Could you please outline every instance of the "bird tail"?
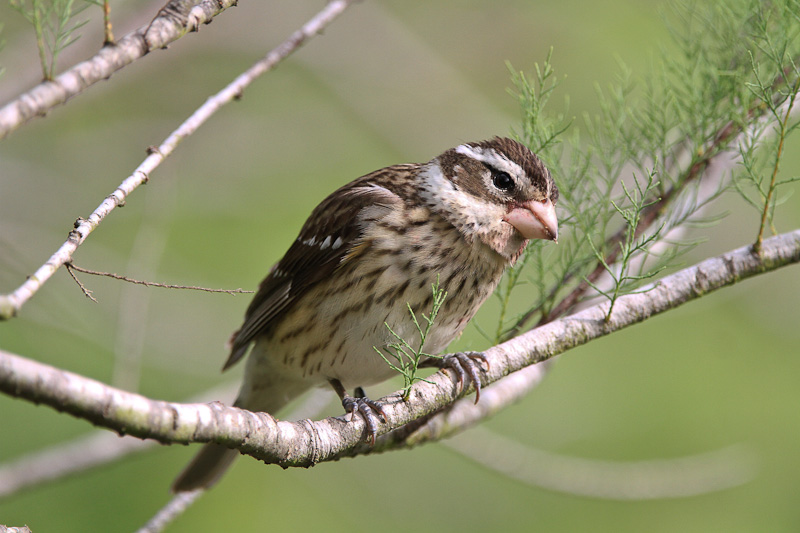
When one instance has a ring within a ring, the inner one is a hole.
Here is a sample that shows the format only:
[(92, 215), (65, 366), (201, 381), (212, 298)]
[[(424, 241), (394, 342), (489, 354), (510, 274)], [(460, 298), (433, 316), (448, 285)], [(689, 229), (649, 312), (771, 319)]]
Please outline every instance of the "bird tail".
[[(234, 406), (258, 412), (276, 413), (293, 399), (300, 395), (311, 387), (309, 383), (297, 378), (282, 375), (274, 371), (259, 371), (249, 368), (245, 376), (245, 382)], [(187, 492), (202, 488), (207, 489), (214, 485), (224, 474), (239, 454), (237, 450), (213, 443), (205, 445), (190, 463), (186, 466), (173, 483), (171, 489), (173, 493)]]
[(173, 483), (171, 489), (173, 493), (187, 492), (202, 488), (207, 489), (214, 485), (224, 474), (236, 458), (239, 452), (214, 443), (205, 444), (201, 450), (179, 475)]

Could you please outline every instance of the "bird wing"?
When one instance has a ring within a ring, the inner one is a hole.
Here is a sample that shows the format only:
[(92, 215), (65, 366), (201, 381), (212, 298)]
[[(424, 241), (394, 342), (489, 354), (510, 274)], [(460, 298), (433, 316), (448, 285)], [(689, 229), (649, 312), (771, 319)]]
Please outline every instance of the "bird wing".
[[(296, 239), (282, 259), (272, 269), (260, 286), (246, 313), (243, 325), (230, 339), (231, 353), (222, 370), (232, 366), (245, 355), (251, 342), (260, 335), (268, 332), (291, 306), (318, 283), (329, 278), (337, 268), (364, 252), (369, 243), (361, 242), (362, 227), (360, 215), (368, 208), (389, 210), (404, 202), (399, 196), (381, 184), (382, 179), (393, 166), (358, 179), (334, 192), (315, 208)], [(401, 171), (411, 165), (399, 165), (396, 169)]]

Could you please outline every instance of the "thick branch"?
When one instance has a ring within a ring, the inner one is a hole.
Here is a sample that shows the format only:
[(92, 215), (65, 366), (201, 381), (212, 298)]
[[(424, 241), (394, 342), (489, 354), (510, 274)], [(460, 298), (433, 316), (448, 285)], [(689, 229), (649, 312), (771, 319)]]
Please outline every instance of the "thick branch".
[(217, 15), (229, 7), (236, 5), (237, 0), (204, 0), (200, 1), (172, 0), (161, 9), (152, 21), (127, 35), (114, 44), (106, 45), (93, 57), (74, 66), (51, 81), (45, 81), (23, 94), (0, 109), (0, 141), (19, 127), (37, 116), (43, 116), (53, 108), (64, 103), (97, 82), (107, 79), (115, 72), (154, 50), (163, 48), (191, 31), (198, 31), (201, 24), (208, 24)]
[[(109, 431), (97, 430), (68, 442), (62, 442), (43, 449), (32, 450), (22, 456), (11, 458), (6, 463), (0, 463), (0, 502), (4, 498), (40, 484), (103, 466), (133, 453), (148, 450), (158, 442), (150, 440), (140, 440), (133, 438), (121, 438)], [(286, 415), (287, 420), (317, 415), (330, 403), (333, 392), (326, 389), (317, 389), (299, 405)], [(237, 390), (234, 383), (229, 383), (220, 387), (206, 391), (197, 398), (188, 400), (198, 402), (221, 398), (234, 398)]]
[(308, 40), (318, 34), (351, 4), (353, 0), (334, 0), (282, 43), (218, 93), (210, 98), (159, 146), (150, 150), (150, 154), (139, 167), (112, 192), (87, 219), (78, 219), (66, 242), (31, 276), (15, 291), (7, 295), (0, 295), (0, 321), (14, 317), (19, 310), (63, 264), (70, 262), (73, 254), (89, 235), (115, 208), (124, 204), (127, 197), (142, 184), (147, 182), (152, 171), (177, 148), (178, 144), (196, 130), (222, 106), (241, 96), (244, 90), (259, 76), (267, 72), (296, 50)]
[[(360, 417), (349, 423), (336, 417), (319, 421), (279, 422), (266, 413), (254, 413), (220, 404), (182, 404), (152, 400), (139, 395), (119, 390), (90, 379), (0, 351), (0, 390), (10, 395), (47, 405), (85, 419), (97, 425), (142, 438), (150, 438), (169, 443), (215, 442), (238, 449), (259, 459), (284, 466), (310, 466), (318, 462), (374, 450), (361, 444), (364, 425)], [(531, 365), (544, 361), (569, 349), (641, 321), (743, 279), (800, 261), (800, 229), (764, 241), (760, 257), (748, 246), (706, 261), (660, 280), (646, 292), (626, 295), (618, 299), (610, 321), (605, 321), (608, 303), (599, 304), (574, 315), (560, 319), (486, 351), (491, 367), (485, 378), (486, 385)], [(397, 393), (385, 398), (387, 424), (380, 429), (384, 433), (441, 410), (456, 400), (455, 377), (440, 372), (430, 377), (430, 383), (420, 382), (414, 387), (409, 401), (402, 401)], [(492, 396), (483, 395), (481, 403), (469, 409), (463, 401), (431, 418), (426, 425), (415, 432), (413, 443), (440, 438), (475, 423), (496, 410), (499, 406), (490, 404)], [(407, 432), (401, 431), (382, 438), (374, 451), (412, 443)]]

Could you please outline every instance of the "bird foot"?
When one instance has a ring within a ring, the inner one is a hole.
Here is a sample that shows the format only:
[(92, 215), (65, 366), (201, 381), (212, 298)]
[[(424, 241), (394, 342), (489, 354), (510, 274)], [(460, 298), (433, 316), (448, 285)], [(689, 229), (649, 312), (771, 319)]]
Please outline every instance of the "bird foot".
[(365, 425), (365, 440), (371, 445), (375, 444), (380, 422), (386, 423), (386, 417), (383, 407), (383, 403), (369, 399), (361, 386), (355, 389), (355, 396), (348, 395), (341, 383), (337, 380), (331, 380), (331, 384), (341, 399), (342, 405), (345, 410), (350, 416), (351, 421), (357, 412), (364, 419)]
[(468, 351), (470, 352), (460, 352), (446, 355), (440, 358), (430, 358), (425, 361), (424, 366), (435, 367), (441, 369), (451, 369), (456, 373), (458, 390), (462, 392), (466, 384), (467, 380), (471, 380), (475, 387), (476, 394), (475, 403), (477, 404), (480, 398), (481, 384), (480, 372), (489, 370), (489, 363), (487, 358), (484, 353), (480, 352)]

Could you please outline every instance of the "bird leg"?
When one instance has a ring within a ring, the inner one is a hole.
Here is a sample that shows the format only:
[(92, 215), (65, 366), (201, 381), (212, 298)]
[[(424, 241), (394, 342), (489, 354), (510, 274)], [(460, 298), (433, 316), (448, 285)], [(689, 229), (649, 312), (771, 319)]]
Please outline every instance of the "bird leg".
[(357, 387), (354, 392), (355, 396), (348, 395), (342, 383), (337, 379), (331, 379), (329, 382), (340, 398), (344, 409), (352, 417), (356, 412), (360, 413), (365, 422), (366, 441), (374, 445), (377, 437), (379, 420), (385, 423), (386, 419), (382, 403), (377, 401), (372, 400), (367, 397), (362, 387)]
[(476, 393), (475, 403), (477, 404), (480, 398), (481, 384), (480, 371), (489, 371), (489, 363), (487, 357), (481, 352), (468, 351), (470, 352), (460, 352), (439, 357), (431, 357), (424, 361), (420, 366), (429, 367), (433, 367), (441, 369), (451, 369), (455, 372), (457, 379), (457, 386), (459, 390), (463, 390), (468, 379), (474, 384)]

